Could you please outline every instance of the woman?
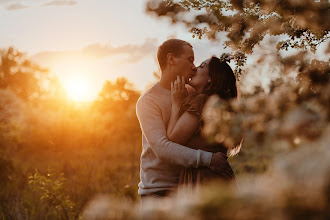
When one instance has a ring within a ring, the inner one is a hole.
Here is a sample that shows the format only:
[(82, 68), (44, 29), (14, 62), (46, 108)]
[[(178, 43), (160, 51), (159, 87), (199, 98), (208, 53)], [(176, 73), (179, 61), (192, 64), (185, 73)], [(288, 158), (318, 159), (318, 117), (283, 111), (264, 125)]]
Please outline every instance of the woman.
[[(220, 144), (209, 145), (201, 135), (201, 129), (203, 124), (201, 117), (203, 107), (208, 97), (215, 94), (225, 101), (237, 97), (236, 78), (231, 68), (225, 61), (221, 62), (217, 57), (213, 57), (206, 60), (197, 68), (197, 73), (188, 84), (196, 91), (192, 94), (188, 95), (185, 86), (184, 78), (180, 79), (179, 76), (175, 81), (171, 83), (171, 90), (172, 106), (170, 119), (167, 130), (167, 135), (170, 140), (177, 143), (188, 146), (192, 148), (201, 149), (212, 152), (222, 152), (226, 158), (227, 148)], [(231, 181), (235, 179), (234, 174), (229, 165), (222, 173), (215, 173), (208, 168), (191, 168), (182, 170), (180, 178), (180, 182), (183, 183), (193, 184), (214, 179), (219, 179)]]

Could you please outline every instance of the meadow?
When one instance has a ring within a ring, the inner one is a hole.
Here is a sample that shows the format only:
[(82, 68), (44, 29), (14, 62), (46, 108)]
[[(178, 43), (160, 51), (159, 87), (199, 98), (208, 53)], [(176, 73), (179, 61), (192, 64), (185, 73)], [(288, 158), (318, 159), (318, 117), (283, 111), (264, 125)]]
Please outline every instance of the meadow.
[[(139, 157), (141, 150), (141, 134), (135, 112), (135, 103), (139, 95), (137, 91), (130, 89), (130, 85), (126, 79), (118, 79), (115, 83), (107, 82), (99, 96), (94, 102), (78, 103), (56, 93), (56, 95), (48, 93), (40, 87), (30, 86), (29, 82), (35, 80), (36, 67), (31, 67), (31, 72), (20, 72), (21, 64), (17, 64), (18, 70), (13, 75), (12, 71), (5, 72), (6, 78), (1, 78), (0, 103), (0, 127), (1, 131), (0, 142), (1, 183), (0, 210), (1, 219), (77, 219), (86, 202), (99, 193), (107, 193), (126, 198), (133, 201), (138, 200), (137, 189), (137, 184), (139, 180)], [(3, 58), (1, 63), (2, 71), (6, 65), (22, 56), (10, 57), (15, 54), (14, 50), (9, 49), (2, 51)], [(24, 74), (26, 78), (20, 77), (18, 82), (9, 77)], [(37, 90), (39, 95), (35, 98), (32, 94), (36, 94)], [(9, 59), (7, 63), (4, 57)], [(40, 81), (36, 80), (39, 86)]]
[[(130, 100), (126, 111), (119, 110), (114, 112), (99, 109), (96, 104), (79, 104), (72, 102), (65, 103), (55, 109), (50, 109), (43, 106), (37, 106), (25, 102), (9, 90), (1, 90), (1, 116), (1, 210), (2, 219), (77, 219), (88, 201), (98, 194), (107, 194), (134, 202), (139, 202), (139, 197), (137, 193), (137, 185), (139, 181), (139, 159), (141, 151), (141, 133), (135, 113), (135, 102)], [(246, 152), (242, 150), (241, 154), (232, 159), (233, 168), (237, 174), (264, 172), (267, 168), (270, 157), (260, 153), (253, 158), (250, 151)]]
[[(0, 165), (1, 186), (0, 195), (0, 219), (184, 219), (188, 218), (207, 219), (227, 218), (238, 219), (268, 219), (269, 215), (278, 218), (323, 219), (328, 216), (329, 198), (329, 157), (328, 138), (329, 130), (327, 102), (329, 83), (321, 81), (320, 87), (325, 93), (319, 97), (319, 108), (312, 110), (308, 102), (315, 103), (315, 96), (300, 96), (306, 99), (303, 104), (308, 110), (307, 114), (297, 100), (278, 99), (278, 91), (286, 92), (295, 90), (286, 90), (285, 84), (277, 87), (272, 93), (258, 92), (253, 94), (243, 93), (239, 103), (224, 104), (220, 102), (211, 103), (205, 117), (211, 117), (213, 122), (221, 124), (220, 128), (208, 123), (212, 127), (210, 137), (215, 137), (223, 132), (229, 132), (228, 137), (236, 138), (234, 129), (240, 124), (239, 134), (244, 135), (245, 140), (239, 153), (229, 159), (235, 173), (240, 192), (227, 188), (220, 183), (203, 188), (190, 202), (181, 199), (161, 204), (153, 203), (153, 208), (141, 216), (138, 210), (140, 199), (137, 193), (137, 185), (139, 181), (139, 159), (141, 152), (141, 132), (135, 112), (135, 104), (141, 93), (126, 78), (120, 78), (113, 82), (107, 81), (99, 94), (98, 98), (92, 102), (76, 102), (68, 98), (56, 79), (49, 76), (47, 71), (28, 61), (27, 57), (14, 48), (1, 50), (2, 59), (1, 66), (2, 73), (0, 95)], [(273, 111), (264, 111), (268, 105), (280, 106), (284, 116), (265, 117)], [(229, 109), (233, 119), (227, 120), (218, 115)], [(42, 87), (41, 80), (47, 80), (51, 86)], [(325, 69), (318, 69), (321, 75), (329, 72)], [(274, 132), (274, 124), (282, 125)], [(309, 128), (307, 123), (313, 123), (315, 127)], [(42, 73), (43, 77), (36, 76)]]

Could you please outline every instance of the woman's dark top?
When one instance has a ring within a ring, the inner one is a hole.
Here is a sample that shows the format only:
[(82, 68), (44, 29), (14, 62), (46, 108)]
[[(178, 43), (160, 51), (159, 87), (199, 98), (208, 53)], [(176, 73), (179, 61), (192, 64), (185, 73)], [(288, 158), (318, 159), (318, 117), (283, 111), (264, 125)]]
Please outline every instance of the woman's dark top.
[[(203, 124), (202, 118), (201, 118), (204, 106), (209, 96), (202, 94), (196, 94), (192, 95), (189, 95), (184, 101), (180, 109), (180, 114), (181, 116), (184, 112), (188, 112), (195, 115), (199, 117), (200, 121), (200, 127), (188, 143), (187, 146), (191, 148), (204, 150), (215, 153), (218, 152), (222, 152), (226, 158), (227, 156), (227, 148), (222, 145), (217, 143), (213, 144), (208, 143), (202, 135), (201, 132)], [(229, 164), (228, 164), (222, 173), (216, 173), (210, 169), (206, 167), (194, 168), (186, 168), (182, 169), (180, 176), (180, 184), (192, 184), (201, 183), (212, 180), (220, 179), (225, 181), (229, 181), (234, 180), (235, 176)]]

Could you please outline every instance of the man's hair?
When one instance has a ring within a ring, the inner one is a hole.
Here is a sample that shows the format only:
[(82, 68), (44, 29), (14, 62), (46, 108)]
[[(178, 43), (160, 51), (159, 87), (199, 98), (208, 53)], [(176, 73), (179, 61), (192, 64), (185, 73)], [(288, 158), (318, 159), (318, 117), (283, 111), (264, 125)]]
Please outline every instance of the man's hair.
[(163, 70), (166, 68), (167, 62), (167, 56), (170, 52), (171, 53), (176, 57), (180, 56), (183, 52), (183, 49), (184, 45), (189, 45), (187, 46), (193, 47), (188, 42), (178, 39), (169, 39), (164, 42), (159, 46), (157, 54), (157, 57), (161, 70)]

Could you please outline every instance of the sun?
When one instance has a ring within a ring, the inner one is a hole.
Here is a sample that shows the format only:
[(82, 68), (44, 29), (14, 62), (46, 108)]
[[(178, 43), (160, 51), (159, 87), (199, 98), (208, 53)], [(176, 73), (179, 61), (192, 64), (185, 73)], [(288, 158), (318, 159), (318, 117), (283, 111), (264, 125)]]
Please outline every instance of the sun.
[(71, 76), (65, 79), (63, 83), (65, 89), (67, 93), (68, 98), (69, 98), (74, 101), (81, 102), (88, 101), (92, 101), (95, 97), (93, 96), (93, 92), (91, 89), (91, 85), (90, 80), (89, 80), (81, 75), (77, 75), (75, 76)]

